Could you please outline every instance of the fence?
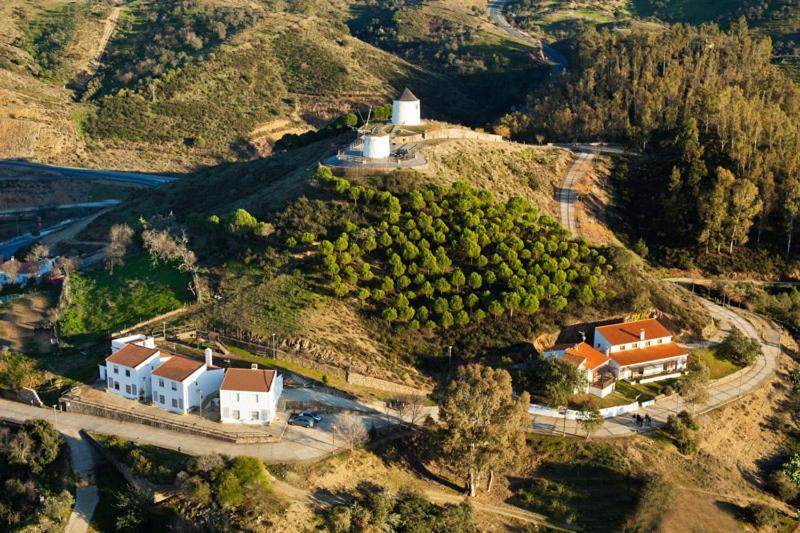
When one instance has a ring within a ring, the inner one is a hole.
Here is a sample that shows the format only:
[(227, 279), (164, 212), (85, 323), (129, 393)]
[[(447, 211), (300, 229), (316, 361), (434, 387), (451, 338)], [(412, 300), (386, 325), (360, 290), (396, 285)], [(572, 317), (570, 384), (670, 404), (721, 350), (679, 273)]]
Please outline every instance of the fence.
[[(529, 406), (528, 412), (535, 416), (542, 416), (552, 418), (575, 420), (580, 417), (580, 411), (570, 410), (569, 409), (559, 410), (532, 403)], [(636, 411), (645, 404), (635, 402), (630, 404), (600, 409), (600, 415), (604, 418), (611, 418)]]
[(222, 431), (204, 427), (194, 424), (182, 423), (141, 413), (132, 412), (79, 398), (71, 393), (61, 397), (59, 401), (64, 407), (65, 411), (104, 417), (125, 422), (131, 422), (150, 426), (238, 444), (245, 443), (266, 443), (279, 441), (274, 436), (262, 433), (248, 432)]

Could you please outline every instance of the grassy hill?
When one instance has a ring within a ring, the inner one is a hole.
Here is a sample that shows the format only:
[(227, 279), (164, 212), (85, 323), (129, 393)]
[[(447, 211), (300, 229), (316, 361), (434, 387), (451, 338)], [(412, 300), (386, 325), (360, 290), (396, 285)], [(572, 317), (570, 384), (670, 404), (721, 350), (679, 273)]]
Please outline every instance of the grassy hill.
[[(547, 219), (558, 216), (553, 197), (572, 156), (563, 149), (520, 145), (512, 143), (446, 142), (424, 148), (431, 164), (423, 172), (405, 171), (386, 176), (352, 181), (352, 187), (373, 190), (355, 202), (316, 180), (317, 162), (336, 149), (336, 138), (250, 162), (232, 163), (195, 173), (139, 199), (104, 217), (86, 238), (103, 238), (104, 228), (117, 221), (127, 221), (136, 227), (138, 218), (173, 212), (190, 233), (192, 246), (200, 258), (209, 287), (220, 298), (197, 308), (181, 319), (189, 323), (255, 339), (268, 340), (274, 332), (282, 338), (303, 339), (314, 345), (313, 353), (327, 361), (345, 366), (352, 355), (354, 368), (413, 383), (422, 374), (438, 372), (447, 345), (453, 345), (459, 357), (521, 356), (541, 333), (555, 331), (564, 323), (646, 313), (655, 308), (667, 313), (678, 329), (699, 331), (708, 324), (704, 311), (680, 292), (654, 280), (639, 261), (615, 249), (591, 248), (612, 266), (599, 287), (604, 296), (591, 304), (577, 300), (580, 288), (567, 290), (565, 300), (550, 308), (544, 303), (556, 295), (540, 295), (544, 311), (492, 318), (490, 296), (483, 295), (484, 322), (456, 323), (434, 332), (410, 319), (387, 326), (384, 303), (366, 305), (360, 298), (359, 288), (382, 289), (378, 280), (363, 287), (352, 283), (343, 294), (326, 274), (316, 246), (308, 242), (334, 241), (345, 231), (362, 250), (371, 228), (379, 228), (378, 195), (393, 194), (404, 205), (415, 191), (447, 191), (461, 181), (491, 197), (491, 206), (519, 197)], [(232, 233), (228, 225), (235, 210), (243, 207), (259, 221), (270, 223), (271, 232), (264, 236), (249, 231)], [(463, 321), (460, 305), (466, 305), (470, 294), (455, 294), (437, 279), (444, 276), (450, 284), (451, 266), (428, 279), (446, 292), (453, 320)], [(379, 281), (389, 272), (388, 255), (376, 255), (364, 260)], [(530, 235), (548, 236), (557, 248), (570, 245), (560, 230), (541, 230)], [(431, 321), (438, 296), (416, 301), (415, 308), (427, 307)], [(342, 280), (351, 275), (348, 263), (339, 265)], [(391, 283), (396, 287), (406, 283), (402, 274)], [(489, 263), (482, 271), (501, 269), (498, 263)], [(511, 291), (496, 287), (496, 298)], [(458, 267), (468, 274), (474, 267), (466, 264)], [(400, 292), (422, 290), (413, 285)], [(515, 306), (513, 295), (504, 302)], [(394, 302), (394, 296), (385, 295), (386, 302)]]

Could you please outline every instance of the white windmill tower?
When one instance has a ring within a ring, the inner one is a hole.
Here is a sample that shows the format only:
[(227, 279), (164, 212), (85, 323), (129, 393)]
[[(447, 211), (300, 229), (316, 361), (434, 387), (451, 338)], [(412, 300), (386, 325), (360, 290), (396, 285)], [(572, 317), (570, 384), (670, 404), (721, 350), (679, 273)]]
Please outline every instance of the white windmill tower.
[(407, 87), (400, 97), (393, 101), (392, 123), (397, 126), (417, 126), (421, 124), (420, 101)]
[(367, 118), (363, 126), (359, 129), (359, 133), (363, 141), (363, 157), (371, 159), (384, 159), (389, 157), (391, 153), (391, 139), (389, 133), (383, 125), (370, 126), (370, 121), (372, 109), (370, 108)]

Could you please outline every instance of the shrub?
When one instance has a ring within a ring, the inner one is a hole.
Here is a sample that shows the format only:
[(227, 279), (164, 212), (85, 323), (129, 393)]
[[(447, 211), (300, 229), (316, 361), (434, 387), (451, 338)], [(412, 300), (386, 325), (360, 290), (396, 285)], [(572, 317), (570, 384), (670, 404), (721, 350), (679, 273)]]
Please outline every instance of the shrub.
[(776, 509), (768, 505), (760, 503), (751, 503), (746, 509), (746, 514), (750, 522), (754, 525), (760, 528), (768, 526), (778, 521), (780, 515)]
[[(688, 414), (682, 417), (680, 416), (669, 415), (666, 423), (664, 429), (673, 439), (679, 451), (687, 456), (697, 451), (699, 443), (699, 439), (693, 427), (689, 426), (684, 421), (687, 417), (690, 422), (695, 423)], [(694, 424), (694, 427), (700, 427)]]
[(800, 493), (800, 488), (789, 478), (783, 470), (772, 471), (768, 478), (767, 483), (769, 490), (779, 497), (782, 501), (789, 502), (795, 500)]

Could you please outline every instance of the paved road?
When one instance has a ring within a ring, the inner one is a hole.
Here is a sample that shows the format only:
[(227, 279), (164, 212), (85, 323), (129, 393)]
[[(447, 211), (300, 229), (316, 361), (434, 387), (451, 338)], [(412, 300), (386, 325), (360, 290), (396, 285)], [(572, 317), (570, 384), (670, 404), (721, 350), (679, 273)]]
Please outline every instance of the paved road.
[(122, 201), (118, 199), (109, 199), (105, 200), (92, 202), (84, 202), (53, 205), (43, 205), (31, 207), (23, 207), (0, 209), (0, 215), (11, 215), (36, 212), (45, 210), (60, 209), (84, 209), (111, 207), (119, 205)]
[(76, 498), (74, 507), (65, 529), (65, 533), (85, 533), (99, 499), (98, 490), (95, 484), (94, 474), (96, 462), (96, 453), (91, 444), (77, 431), (70, 429), (62, 432), (69, 447), (72, 465), (77, 481)]
[[(341, 440), (334, 439), (330, 430), (336, 423), (340, 415), (325, 415), (319, 428), (309, 429), (292, 426), (288, 426), (281, 441), (276, 443), (254, 444), (238, 444), (131, 423), (95, 416), (66, 412), (58, 412), (55, 418), (55, 427), (63, 433), (74, 434), (81, 430), (117, 435), (141, 444), (150, 444), (195, 455), (202, 455), (216, 452), (229, 455), (246, 455), (258, 457), (268, 463), (292, 463), (316, 460), (343, 448)], [(0, 416), (19, 422), (35, 418), (44, 418), (54, 421), (53, 411), (2, 399), (0, 399)], [(386, 416), (376, 413), (363, 416), (361, 419), (366, 429), (372, 424), (380, 426), (386, 423)]]
[(18, 250), (46, 236), (63, 230), (76, 221), (72, 219), (67, 219), (55, 225), (41, 230), (39, 234), (35, 236), (30, 233), (27, 233), (6, 241), (0, 243), (0, 257), (9, 258)]
[(87, 179), (137, 184), (148, 186), (158, 186), (173, 182), (176, 178), (164, 176), (122, 171), (101, 170), (49, 165), (17, 160), (0, 160), (0, 168), (7, 168), (19, 171), (28, 171), (42, 173), (41, 179), (51, 179), (55, 176), (65, 179)]
[(535, 47), (541, 48), (544, 54), (552, 64), (554, 71), (558, 71), (568, 68), (568, 61), (564, 56), (542, 41), (515, 27), (508, 21), (503, 12), (508, 0), (491, 0), (488, 6), (488, 13), (493, 23), (502, 31), (511, 37)]
[[(758, 340), (762, 348), (763, 356), (758, 358), (752, 366), (713, 382), (709, 386), (709, 400), (703, 404), (696, 406), (696, 413), (701, 414), (714, 410), (751, 393), (760, 387), (774, 375), (777, 365), (777, 359), (781, 352), (780, 333), (765, 322), (761, 321), (765, 326), (765, 340), (760, 336), (754, 323), (756, 319), (737, 310), (722, 307), (708, 300), (702, 299), (710, 314), (721, 323), (721, 328), (729, 331), (735, 326), (749, 336)], [(685, 405), (677, 394), (656, 401), (654, 405), (637, 411), (643, 416), (648, 413), (654, 420), (654, 428), (663, 425), (669, 415), (679, 412), (684, 409), (692, 411), (692, 407)], [(534, 418), (532, 426), (533, 431), (539, 433), (578, 436), (587, 435), (574, 421), (539, 416)], [(592, 436), (602, 438), (630, 436), (648, 429), (638, 428), (629, 415), (606, 419), (603, 427)]]

